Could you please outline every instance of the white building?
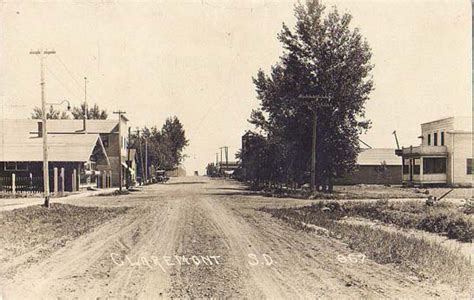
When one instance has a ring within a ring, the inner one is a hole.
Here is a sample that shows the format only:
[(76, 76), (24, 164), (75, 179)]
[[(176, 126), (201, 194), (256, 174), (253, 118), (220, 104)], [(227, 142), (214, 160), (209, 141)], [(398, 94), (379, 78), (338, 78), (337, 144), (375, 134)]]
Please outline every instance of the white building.
[(473, 176), (473, 157), (472, 153), (473, 145), (472, 123), (473, 121), (471, 117), (450, 117), (447, 118), (421, 124), (421, 129), (422, 133), (420, 137), (422, 141), (420, 146), (404, 147), (396, 153), (403, 157), (403, 184), (409, 184), (419, 185), (440, 184), (454, 186), (472, 186)]

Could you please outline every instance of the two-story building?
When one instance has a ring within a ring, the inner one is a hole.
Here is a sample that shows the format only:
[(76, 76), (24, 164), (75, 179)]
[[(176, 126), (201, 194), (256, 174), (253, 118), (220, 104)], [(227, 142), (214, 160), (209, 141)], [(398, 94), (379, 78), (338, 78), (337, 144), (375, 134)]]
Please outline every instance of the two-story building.
[(396, 151), (397, 155), (402, 156), (403, 170), (403, 183), (407, 185), (439, 185), (462, 186), (472, 186), (473, 176), (473, 157), (472, 152), (473, 146), (472, 123), (472, 117), (450, 117), (421, 124), (421, 145), (417, 146), (404, 147), (400, 150)]
[[(59, 181), (54, 177), (59, 177), (61, 190), (72, 191), (91, 186), (106, 187), (119, 185), (120, 179), (120, 169), (122, 169), (123, 179), (122, 185), (125, 185), (127, 178), (134, 180), (136, 164), (134, 164), (135, 150), (128, 151), (127, 138), (128, 120), (122, 115), (119, 120), (99, 120), (51, 120), (47, 120), (49, 165), (50, 172), (50, 190), (54, 192), (55, 184)], [(42, 120), (0, 120), (0, 185), (11, 184), (12, 173), (16, 175), (16, 180), (29, 188), (42, 189), (42, 162), (43, 158), (42, 135)]]

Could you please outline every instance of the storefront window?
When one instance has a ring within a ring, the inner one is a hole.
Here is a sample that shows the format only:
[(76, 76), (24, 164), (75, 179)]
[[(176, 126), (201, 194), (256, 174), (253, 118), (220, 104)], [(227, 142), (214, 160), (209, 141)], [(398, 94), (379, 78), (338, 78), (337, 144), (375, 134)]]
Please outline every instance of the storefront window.
[(445, 174), (446, 172), (446, 158), (424, 158), (423, 161), (423, 173), (426, 174)]
[(410, 160), (408, 159), (403, 159), (403, 174), (409, 174), (409, 168)]
[(421, 161), (418, 157), (417, 159), (414, 159), (413, 172), (413, 174), (419, 175), (420, 173), (420, 167)]

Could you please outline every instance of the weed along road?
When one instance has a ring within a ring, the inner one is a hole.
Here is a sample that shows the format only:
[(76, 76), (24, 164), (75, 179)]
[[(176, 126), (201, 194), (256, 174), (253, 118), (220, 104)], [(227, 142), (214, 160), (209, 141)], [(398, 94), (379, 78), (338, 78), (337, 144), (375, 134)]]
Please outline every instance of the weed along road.
[[(423, 281), (391, 265), (382, 265), (349, 248), (345, 243), (320, 233), (304, 231), (259, 209), (309, 205), (308, 200), (278, 199), (254, 195), (235, 182), (196, 177), (173, 179), (166, 184), (146, 186), (140, 191), (120, 196), (99, 196), (79, 198), (53, 203), (51, 213), (56, 209), (68, 209), (56, 227), (37, 230), (33, 226), (44, 226), (33, 222), (16, 233), (17, 239), (3, 238), (0, 272), (0, 292), (3, 299), (55, 299), (76, 297), (80, 299), (127, 298), (149, 299), (182, 297), (281, 298), (375, 298), (408, 296), (424, 298), (437, 296), (453, 297), (457, 291), (445, 285), (434, 285), (428, 281)], [(95, 213), (86, 229), (80, 218), (73, 217), (76, 212), (83, 215)], [(16, 221), (13, 212), (2, 212), (2, 220)], [(28, 241), (34, 238), (32, 246), (17, 243), (19, 239)]]

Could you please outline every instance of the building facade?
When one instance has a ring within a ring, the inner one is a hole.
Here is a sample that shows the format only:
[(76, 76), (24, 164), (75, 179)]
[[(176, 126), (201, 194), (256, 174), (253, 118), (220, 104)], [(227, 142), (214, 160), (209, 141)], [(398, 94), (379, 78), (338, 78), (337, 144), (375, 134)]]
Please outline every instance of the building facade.
[(356, 169), (354, 172), (336, 180), (336, 184), (348, 185), (359, 184), (399, 185), (402, 184), (402, 163), (400, 158), (395, 155), (394, 149), (386, 148), (363, 148), (358, 155)]
[(421, 144), (417, 146), (404, 147), (395, 153), (402, 157), (403, 169), (403, 183), (407, 185), (438, 185), (461, 186), (472, 186), (473, 175), (472, 174), (473, 165), (472, 154), (473, 143), (472, 128), (472, 117), (450, 117), (421, 124)]
[[(132, 164), (134, 159), (131, 154), (135, 155), (136, 151), (128, 151), (127, 126), (128, 120), (122, 115), (119, 124), (119, 120), (71, 120), (48, 120), (47, 124), (48, 138), (48, 149), (51, 191), (55, 189), (54, 183), (58, 180), (53, 177), (55, 173), (59, 173), (60, 182), (64, 182), (62, 191), (72, 191), (88, 187), (103, 187), (118, 186), (120, 181), (120, 169), (122, 169), (123, 179), (122, 185), (125, 185), (127, 178), (135, 178), (135, 172), (136, 164)], [(31, 178), (31, 182), (42, 180), (42, 122), (38, 120), (0, 120), (0, 177), (8, 181), (14, 173), (18, 178)], [(122, 159), (120, 163), (119, 155)]]

